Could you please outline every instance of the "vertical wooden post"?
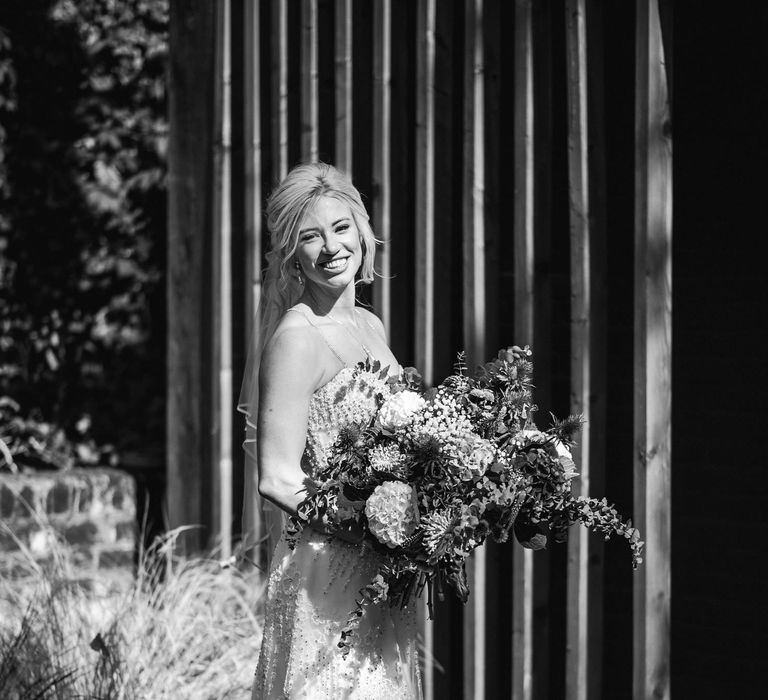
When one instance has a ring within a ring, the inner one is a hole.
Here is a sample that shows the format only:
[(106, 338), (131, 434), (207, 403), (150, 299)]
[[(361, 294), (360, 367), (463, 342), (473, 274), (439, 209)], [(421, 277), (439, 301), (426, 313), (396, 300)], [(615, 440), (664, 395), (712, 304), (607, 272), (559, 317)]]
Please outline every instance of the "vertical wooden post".
[(670, 570), (671, 402), (671, 330), (672, 158), (664, 48), (662, 40), (657, 0), (638, 0), (636, 32), (635, 271), (635, 500), (635, 521), (646, 543), (645, 562), (634, 578), (634, 698), (669, 698)]
[(391, 142), (392, 116), (391, 112), (392, 20), (391, 0), (374, 0), (374, 54), (373, 59), (374, 73), (373, 146), (373, 176), (374, 192), (373, 221), (375, 234), (385, 242), (377, 253), (377, 269), (381, 277), (377, 282), (374, 291), (377, 310), (389, 337), (391, 330), (391, 256), (389, 243), (392, 234), (391, 225)]
[[(515, 56), (514, 67), (516, 91), (514, 128), (515, 136), (514, 170), (515, 180), (514, 232), (515, 242), (515, 337), (518, 344), (533, 344), (534, 336), (534, 160), (533, 63), (531, 0), (515, 0)], [(532, 697), (533, 591), (533, 552), (514, 544), (512, 589), (513, 599), (513, 638), (512, 683), (514, 700), (528, 700)]]
[[(215, 131), (213, 100), (204, 98), (215, 94), (215, 73), (216, 21), (215, 6), (202, 0), (179, 0), (170, 7), (170, 101), (169, 188), (167, 290), (168, 313), (167, 438), (167, 499), (169, 527), (192, 524), (211, 525), (210, 467), (213, 451), (209, 340), (214, 330), (211, 326), (212, 278), (211, 260), (213, 229), (213, 142)], [(202, 546), (207, 532), (191, 531), (185, 540), (192, 546)]]
[[(597, 330), (594, 325), (593, 240), (590, 185), (588, 94), (586, 0), (566, 0), (566, 39), (568, 98), (568, 146), (571, 255), (571, 412), (583, 414), (585, 420), (578, 443), (574, 448), (574, 458), (579, 467), (579, 477), (574, 483), (574, 493), (588, 495), (593, 474), (601, 478), (602, 466), (594, 458), (593, 438), (599, 440), (600, 429), (594, 430), (593, 404), (603, 390), (594, 374), (593, 341)], [(588, 530), (577, 528), (571, 533), (568, 544), (567, 643), (566, 652), (566, 697), (575, 700), (586, 700), (600, 696), (601, 613), (595, 608), (601, 605), (594, 592), (599, 589), (600, 557), (595, 558)]]
[[(484, 79), (483, 0), (465, 0), (464, 24), (465, 32), (464, 61), (464, 123), (463, 214), (464, 292), (463, 296), (464, 346), (467, 350), (468, 364), (471, 368), (484, 361), (486, 352), (485, 222)], [(476, 549), (467, 563), (467, 573), (471, 594), (464, 610), (464, 697), (484, 700), (486, 687), (485, 645), (486, 641), (486, 547)]]
[(301, 157), (303, 161), (317, 161), (319, 153), (319, 97), (318, 74), (318, 15), (317, 0), (302, 0), (301, 11)]
[(211, 539), (220, 541), (222, 556), (228, 557), (231, 549), (232, 519), (232, 462), (233, 394), (232, 359), (231, 230), (231, 60), (230, 0), (222, 0), (217, 7), (216, 32), (216, 89), (213, 96), (216, 112), (214, 165), (213, 267), (213, 297), (212, 310), (214, 333), (208, 342), (212, 343), (212, 365), (210, 374), (213, 416), (212, 426), (214, 437), (212, 468), (213, 523)]
[[(240, 342), (247, 351), (250, 343), (256, 340), (254, 333), (259, 323), (258, 315), (261, 297), (262, 245), (262, 167), (260, 97), (260, 22), (258, 6), (249, 0), (242, 0), (244, 21), (241, 30), (244, 34), (243, 40), (244, 110), (244, 160), (243, 227), (244, 245), (245, 313), (244, 334), (235, 342)], [(260, 514), (260, 500), (257, 485), (257, 475), (253, 469), (247, 467), (244, 476), (244, 493), (243, 531), (252, 542), (260, 542), (264, 534), (264, 527)]]
[(416, 325), (415, 330), (416, 362), (422, 373), (426, 385), (430, 387), (434, 379), (434, 211), (435, 204), (434, 183), (435, 117), (434, 112), (436, 0), (419, 0), (417, 23), (417, 122), (416, 126), (417, 176), (416, 211)]
[[(435, 196), (434, 190), (435, 136), (434, 94), (435, 86), (435, 64), (436, 0), (419, 0), (417, 10), (417, 42), (416, 151), (417, 155), (415, 244), (416, 256), (416, 306), (414, 335), (416, 366), (420, 368), (426, 386), (431, 386), (434, 380), (434, 218)], [(420, 624), (428, 651), (432, 653), (434, 628), (432, 622), (427, 619), (426, 606), (423, 602), (419, 607)], [(427, 698), (434, 697), (434, 687), (431, 658), (425, 662), (425, 693)]]
[[(353, 45), (352, 0), (336, 0), (335, 5), (335, 99), (336, 119), (335, 140), (335, 165), (352, 176), (352, 141), (353, 125), (352, 116), (353, 82), (352, 75)], [(374, 27), (374, 44), (382, 30), (375, 22)], [(374, 119), (377, 112), (374, 108)]]
[(286, 176), (289, 168), (288, 143), (288, 13), (287, 0), (272, 0), (272, 106), (272, 126), (273, 180), (280, 181)]

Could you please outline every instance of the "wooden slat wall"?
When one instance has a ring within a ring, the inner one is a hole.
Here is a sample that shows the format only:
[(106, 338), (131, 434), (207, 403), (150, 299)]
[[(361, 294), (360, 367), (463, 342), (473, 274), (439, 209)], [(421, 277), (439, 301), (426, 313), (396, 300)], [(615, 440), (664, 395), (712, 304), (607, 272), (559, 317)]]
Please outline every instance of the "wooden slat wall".
[[(242, 46), (242, 53), (233, 55), (232, 59), (239, 68), (234, 74), (240, 76), (243, 114), (240, 122), (242, 145), (241, 161), (234, 172), (242, 172), (241, 197), (232, 199), (241, 203), (241, 211), (233, 211), (234, 220), (241, 222), (241, 228), (233, 228), (233, 234), (240, 237), (238, 251), (242, 251), (242, 258), (233, 253), (234, 260), (243, 260), (243, 319), (239, 334), (233, 334), (233, 342), (240, 346), (243, 358), (242, 367), (257, 324), (261, 292), (262, 262), (262, 162), (260, 91), (260, 40), (261, 24), (258, 6), (249, 0), (235, 0), (239, 2), (238, 15), (242, 24), (233, 23), (233, 31), (240, 34), (238, 43), (232, 45)], [(243, 496), (242, 532), (254, 542), (259, 542), (264, 534), (264, 527), (260, 515), (260, 501), (255, 474), (252, 469), (245, 469), (243, 476)], [(239, 435), (242, 441), (242, 427), (238, 421)]]
[[(374, 192), (373, 223), (374, 233), (386, 243), (377, 252), (377, 272), (381, 276), (373, 290), (375, 305), (389, 337), (391, 333), (392, 300), (391, 293), (391, 255), (389, 242), (393, 233), (391, 223), (391, 203), (392, 181), (391, 167), (392, 145), (392, 107), (391, 94), (392, 58), (392, 15), (391, 0), (374, 0), (373, 77), (373, 180)], [(348, 162), (351, 166), (351, 154)], [(351, 66), (349, 74), (351, 80)]]
[[(335, 0), (335, 95), (336, 118), (335, 141), (335, 165), (352, 175), (352, 137), (353, 129), (352, 114), (353, 86), (352, 82), (353, 48), (352, 0)], [(381, 14), (383, 20), (389, 19), (391, 13), (388, 7)]]
[[(377, 256), (379, 274), (370, 296), (405, 364), (415, 363), (430, 386), (449, 369), (445, 361), (463, 345), (473, 366), (495, 351), (501, 319), (514, 310), (514, 343), (536, 346), (552, 335), (541, 257), (556, 219), (543, 210), (560, 206), (546, 177), (557, 146), (550, 130), (567, 128), (568, 210), (570, 221), (571, 408), (589, 418), (577, 450), (583, 492), (602, 488), (604, 410), (605, 312), (601, 309), (604, 214), (600, 201), (600, 113), (599, 72), (588, 45), (592, 1), (478, 0), (374, 0), (368, 15), (350, 0), (226, 0), (216, 6), (188, 0), (173, 4), (172, 121), (169, 262), (169, 511), (172, 525), (199, 521), (228, 543), (232, 520), (232, 406), (240, 377), (232, 377), (232, 358), (241, 363), (261, 296), (263, 187), (278, 182), (297, 159), (315, 160), (323, 147), (354, 177), (370, 207), (375, 233), (388, 243)], [(648, 542), (647, 564), (635, 577), (635, 697), (668, 696), (669, 574), (670, 144), (665, 132), (666, 92), (656, 0), (639, 0), (637, 22), (636, 414), (635, 519)], [(601, 544), (575, 531), (569, 549), (566, 638), (560, 653), (556, 641), (565, 635), (534, 620), (535, 604), (549, 601), (557, 568), (517, 545), (476, 553), (468, 567), (473, 595), (461, 613), (444, 604), (437, 624), (422, 623), (425, 697), (511, 697), (526, 700), (557, 693), (548, 671), (564, 668), (567, 698), (601, 697)], [(560, 102), (569, 112), (558, 122), (547, 112), (559, 55), (568, 62)], [(502, 84), (514, 86), (514, 119), (501, 119)], [(565, 11), (565, 46), (549, 33), (551, 16)], [(259, 536), (262, 525), (254, 509), (244, 528)], [(244, 502), (255, 503), (255, 483), (246, 476)], [(236, 160), (230, 154), (230, 123), (238, 126)], [(230, 94), (230, 61), (235, 67), (237, 99)], [(509, 252), (507, 261), (496, 260), (500, 237)], [(512, 596), (510, 608), (501, 616), (494, 606)], [(360, 97), (371, 98), (371, 113), (360, 109)], [(504, 170), (508, 161), (514, 173), (514, 189)], [(198, 99), (206, 84), (214, 100)], [(230, 22), (230, 2), (241, 20)], [(500, 275), (514, 268), (514, 283)], [(233, 105), (246, 114), (228, 114)]]
[[(210, 361), (211, 349), (207, 344), (212, 334), (211, 250), (213, 234), (213, 160), (215, 125), (214, 103), (215, 87), (216, 11), (212, 4), (203, 0), (181, 0), (170, 7), (172, 57), (170, 63), (170, 118), (167, 291), (168, 317), (167, 384), (167, 507), (169, 528), (192, 523), (210, 527), (211, 505), (208, 498), (211, 473), (212, 442), (210, 436), (213, 423), (211, 388), (215, 373)], [(201, 529), (187, 532), (185, 539), (191, 546), (203, 546), (209, 533)], [(209, 100), (200, 99), (200, 95), (211, 95)]]
[(276, 182), (284, 178), (289, 169), (289, 155), (288, 110), (289, 106), (288, 77), (288, 0), (271, 0), (272, 23), (271, 44), (272, 64), (271, 93), (272, 113), (271, 117), (272, 131), (272, 159), (273, 165), (272, 180)]
[[(521, 345), (529, 344), (535, 347), (534, 328), (535, 301), (534, 296), (534, 149), (532, 10), (531, 0), (515, 0), (515, 53), (514, 72), (515, 76), (514, 163), (515, 188), (514, 204), (515, 274), (514, 305), (516, 342)], [(512, 687), (514, 700), (531, 700), (533, 689), (532, 685), (533, 663), (532, 653), (533, 641), (533, 551), (522, 548), (515, 542), (513, 552), (513, 575), (512, 586), (513, 608), (512, 645)]]
[[(593, 340), (596, 330), (593, 325), (593, 246), (590, 186), (588, 94), (586, 0), (566, 0), (566, 42), (568, 73), (568, 137), (571, 253), (571, 412), (582, 414), (585, 421), (578, 444), (574, 448), (574, 457), (580, 468), (580, 477), (573, 490), (583, 495), (591, 494), (592, 474), (602, 468), (593, 458), (592, 439), (599, 439), (600, 431), (593, 431), (592, 399), (601, 392), (593, 372)], [(569, 538), (566, 670), (566, 696), (578, 700), (599, 697), (601, 616), (595, 613), (594, 606), (599, 603), (591, 592), (602, 573), (591, 565), (593, 541), (586, 530), (580, 529)]]
[(419, 0), (417, 22), (417, 64), (416, 101), (417, 105), (416, 132), (416, 218), (415, 227), (416, 249), (416, 268), (415, 359), (426, 384), (431, 385), (434, 380), (434, 214), (435, 207), (434, 186), (435, 132), (434, 97), (435, 61), (436, 0)]
[[(464, 15), (464, 107), (463, 240), (464, 265), (463, 270), (464, 301), (463, 318), (464, 331), (463, 335), (469, 368), (482, 363), (486, 357), (486, 285), (485, 220), (484, 76), (485, 64), (483, 33), (484, 0), (466, 0)], [(472, 593), (464, 611), (464, 697), (485, 698), (486, 684), (486, 547), (476, 550), (467, 563), (468, 580)]]
[[(603, 221), (592, 213), (592, 192), (597, 183), (592, 161), (602, 150), (593, 148), (589, 94), (590, 87), (588, 61), (589, 48), (587, 35), (588, 7), (586, 0), (566, 0), (566, 44), (568, 91), (568, 138), (571, 253), (571, 412), (583, 414), (585, 422), (573, 454), (581, 473), (573, 491), (582, 495), (601, 494), (604, 481), (603, 412), (605, 387), (601, 347), (605, 331), (596, 292), (603, 278), (597, 234)], [(601, 697), (602, 649), (602, 542), (581, 528), (569, 538), (566, 662), (566, 697), (581, 700)]]
[(216, 33), (217, 47), (216, 114), (214, 156), (213, 256), (213, 294), (212, 307), (213, 325), (211, 394), (212, 398), (214, 439), (212, 459), (216, 466), (212, 473), (213, 513), (212, 540), (220, 542), (222, 557), (230, 556), (232, 536), (232, 485), (233, 411), (224, 409), (234, 404), (232, 366), (232, 307), (231, 303), (232, 275), (231, 245), (232, 241), (231, 188), (231, 0), (222, 0), (217, 7)]
[(303, 161), (317, 161), (319, 154), (319, 97), (318, 74), (318, 13), (317, 0), (301, 0), (301, 157)]
[(671, 340), (672, 166), (671, 139), (669, 135), (669, 109), (662, 38), (657, 0), (637, 0), (636, 74), (635, 289), (635, 501), (634, 516), (646, 542), (645, 563), (634, 579), (634, 697), (669, 698), (670, 571), (671, 395)]
[[(416, 263), (415, 359), (426, 384), (431, 385), (434, 380), (434, 236), (435, 202), (434, 178), (435, 164), (435, 114), (434, 110), (435, 64), (436, 0), (419, 0), (417, 10), (416, 146), (416, 200), (415, 245)], [(433, 626), (426, 616), (423, 602), (419, 607), (419, 625), (424, 637), (426, 652), (431, 655), (433, 648)], [(433, 679), (430, 667), (425, 675), (425, 693), (429, 698), (434, 697)]]

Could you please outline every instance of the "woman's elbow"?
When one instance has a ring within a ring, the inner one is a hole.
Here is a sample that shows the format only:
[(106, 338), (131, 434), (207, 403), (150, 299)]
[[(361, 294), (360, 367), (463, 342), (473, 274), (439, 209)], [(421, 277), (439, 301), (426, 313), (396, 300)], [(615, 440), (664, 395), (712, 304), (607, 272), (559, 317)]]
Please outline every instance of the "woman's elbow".
[(258, 485), (258, 491), (260, 496), (269, 500), (274, 500), (277, 492), (278, 488), (274, 481), (270, 479), (260, 478)]

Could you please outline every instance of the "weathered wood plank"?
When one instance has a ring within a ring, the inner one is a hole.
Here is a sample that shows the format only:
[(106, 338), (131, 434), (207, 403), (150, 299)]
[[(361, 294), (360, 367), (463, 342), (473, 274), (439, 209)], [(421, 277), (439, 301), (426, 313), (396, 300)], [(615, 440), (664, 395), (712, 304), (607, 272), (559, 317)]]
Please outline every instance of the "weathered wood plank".
[[(234, 341), (241, 343), (246, 352), (255, 339), (254, 334), (259, 322), (258, 316), (261, 296), (262, 268), (262, 162), (260, 97), (261, 92), (260, 47), (261, 26), (259, 8), (248, 0), (241, 0), (243, 21), (242, 32), (243, 108), (245, 113), (243, 119), (243, 170), (242, 217), (244, 296), (244, 315), (243, 334)], [(251, 542), (260, 542), (265, 532), (261, 516), (260, 497), (258, 493), (257, 475), (251, 464), (247, 462), (244, 475), (243, 516), (242, 529)]]
[(288, 75), (288, 0), (272, 0), (271, 16), (272, 20), (272, 40), (271, 44), (272, 72), (272, 82), (271, 86), (272, 96), (272, 112), (271, 119), (273, 166), (272, 178), (276, 184), (286, 176), (289, 168), (289, 154), (288, 103), (289, 98)]
[[(211, 249), (213, 234), (213, 165), (214, 112), (212, 100), (201, 99), (200, 95), (213, 95), (215, 90), (215, 47), (216, 19), (215, 6), (201, 0), (179, 0), (170, 7), (170, 41), (169, 120), (170, 124), (167, 292), (168, 305), (167, 396), (167, 497), (169, 527), (197, 523), (210, 527), (211, 518), (208, 465), (212, 455), (210, 350), (204, 341), (211, 337), (210, 310)], [(198, 530), (187, 533), (186, 541), (191, 547), (203, 545), (208, 532)]]
[[(484, 96), (483, 0), (465, 0), (464, 17), (464, 133), (463, 156), (463, 251), (464, 321), (463, 336), (469, 367), (484, 362), (486, 351), (485, 208)], [(485, 697), (486, 683), (486, 548), (479, 548), (466, 563), (471, 595), (464, 609), (464, 696), (480, 700)]]
[(419, 0), (417, 12), (417, 90), (416, 157), (417, 180), (416, 203), (416, 289), (415, 350), (416, 364), (420, 369), (426, 385), (431, 386), (434, 380), (434, 214), (435, 203), (434, 180), (435, 140), (435, 116), (434, 109), (436, 0)]
[[(592, 161), (601, 152), (594, 150), (590, 92), (601, 88), (590, 84), (587, 25), (592, 20), (586, 0), (567, 0), (565, 8), (568, 99), (568, 149), (571, 253), (571, 413), (582, 413), (585, 420), (578, 443), (574, 448), (574, 458), (579, 467), (579, 477), (574, 483), (574, 493), (588, 495), (596, 486), (599, 492), (604, 482), (604, 373), (601, 350), (605, 338), (604, 314), (599, 307), (597, 286), (603, 278), (597, 232), (602, 223), (593, 214), (593, 192), (596, 178)], [(602, 662), (602, 542), (589, 536), (584, 528), (572, 531), (568, 544), (567, 635), (566, 658), (566, 698), (584, 700), (600, 697)]]
[[(585, 420), (578, 443), (573, 450), (580, 476), (574, 483), (574, 493), (589, 495), (593, 468), (593, 426), (592, 405), (595, 388), (592, 372), (593, 309), (591, 205), (589, 165), (589, 138), (586, 9), (586, 0), (566, 0), (566, 39), (568, 99), (568, 148), (571, 254), (571, 413), (582, 413)], [(566, 653), (566, 698), (580, 700), (596, 697), (596, 671), (600, 668), (597, 656), (601, 629), (594, 624), (594, 597), (590, 596), (595, 573), (590, 566), (592, 543), (586, 530), (578, 527), (571, 535), (568, 544), (567, 642)]]
[(231, 550), (232, 520), (232, 452), (233, 406), (231, 285), (231, 246), (232, 242), (231, 213), (231, 0), (223, 0), (217, 5), (216, 32), (216, 88), (214, 94), (214, 103), (216, 107), (214, 157), (213, 226), (214, 236), (212, 262), (213, 297), (211, 310), (213, 327), (211, 356), (212, 402), (213, 415), (212, 428), (214, 442), (211, 468), (213, 524), (210, 539), (220, 544), (222, 556), (228, 557)]
[[(435, 75), (436, 0), (419, 0), (417, 10), (417, 24), (416, 151), (416, 224), (415, 228), (416, 274), (416, 301), (414, 334), (416, 366), (420, 368), (426, 386), (431, 386), (434, 380), (434, 216), (435, 199), (434, 180), (435, 160), (435, 111), (434, 107)], [(420, 617), (419, 623), (430, 653), (433, 649), (434, 631), (433, 623), (427, 619), (425, 605), (423, 601), (419, 608)], [(431, 662), (427, 659), (425, 665), (425, 694), (428, 699), (434, 697), (434, 683)]]
[[(335, 7), (335, 161), (335, 165), (352, 176), (353, 92), (353, 41), (352, 0), (335, 0)], [(383, 29), (376, 21), (374, 25), (374, 47)], [(392, 14), (386, 12), (380, 16), (383, 21)], [(375, 11), (378, 18), (381, 12), (378, 6)], [(374, 83), (377, 79), (374, 74)], [(373, 116), (376, 118), (376, 109)]]
[(634, 646), (633, 691), (636, 698), (670, 698), (670, 606), (671, 363), (672, 241), (672, 154), (664, 54), (657, 0), (639, 0), (637, 4), (636, 45), (635, 256), (635, 452), (634, 457), (635, 521), (646, 543), (645, 562), (634, 578)]
[(317, 161), (319, 154), (319, 94), (318, 71), (318, 11), (317, 0), (302, 0), (301, 9), (301, 157), (303, 161)]
[(378, 238), (384, 241), (384, 245), (377, 252), (377, 270), (380, 276), (373, 291), (376, 309), (389, 336), (391, 332), (392, 305), (391, 296), (391, 253), (389, 243), (392, 235), (391, 214), (392, 177), (391, 172), (392, 146), (392, 114), (391, 91), (392, 61), (392, 13), (391, 0), (374, 0), (374, 80), (373, 97), (374, 101), (373, 118), (373, 180), (374, 188), (373, 221), (374, 230)]
[[(515, 137), (514, 169), (515, 177), (514, 233), (515, 243), (515, 337), (518, 344), (534, 343), (534, 151), (532, 11), (531, 0), (515, 0), (515, 54), (514, 69), (516, 90), (514, 123)], [(513, 629), (512, 684), (514, 700), (530, 700), (532, 692), (533, 596), (533, 553), (514, 544), (512, 589), (513, 601)]]

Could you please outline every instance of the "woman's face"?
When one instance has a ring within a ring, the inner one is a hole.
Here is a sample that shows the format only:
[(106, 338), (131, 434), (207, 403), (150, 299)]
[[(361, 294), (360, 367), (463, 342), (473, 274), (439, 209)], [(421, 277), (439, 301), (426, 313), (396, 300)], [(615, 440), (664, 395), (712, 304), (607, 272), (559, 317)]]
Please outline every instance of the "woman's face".
[(362, 262), (362, 250), (360, 235), (349, 207), (346, 203), (331, 196), (321, 196), (312, 211), (307, 214), (300, 226), (297, 249), (295, 255), (307, 283), (314, 283), (323, 288), (342, 289), (354, 283), (356, 274)]

